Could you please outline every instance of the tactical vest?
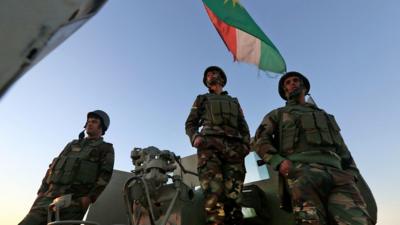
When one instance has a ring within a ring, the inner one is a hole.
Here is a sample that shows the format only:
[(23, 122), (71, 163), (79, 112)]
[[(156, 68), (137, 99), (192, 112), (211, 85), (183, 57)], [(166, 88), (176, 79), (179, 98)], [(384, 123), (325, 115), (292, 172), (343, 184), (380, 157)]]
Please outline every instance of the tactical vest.
[(205, 105), (205, 111), (202, 116), (205, 124), (213, 126), (228, 126), (234, 128), (238, 128), (239, 109), (239, 105), (237, 99), (232, 97), (228, 95), (206, 94), (205, 97), (206, 98)]
[(92, 184), (96, 181), (98, 173), (99, 167), (97, 162), (90, 161), (90, 154), (97, 149), (99, 145), (95, 146), (90, 144), (82, 148), (78, 142), (79, 141), (73, 141), (67, 153), (60, 156), (54, 159), (51, 165), (49, 175), (46, 180), (48, 184), (68, 185), (69, 184)]
[(343, 141), (340, 134), (340, 129), (333, 116), (320, 109), (297, 105), (295, 106), (289, 106), (279, 109), (278, 113), (280, 118), (279, 128), (280, 132), (280, 149), (284, 156), (295, 152), (315, 151), (322, 151), (337, 152), (337, 147), (344, 145)]

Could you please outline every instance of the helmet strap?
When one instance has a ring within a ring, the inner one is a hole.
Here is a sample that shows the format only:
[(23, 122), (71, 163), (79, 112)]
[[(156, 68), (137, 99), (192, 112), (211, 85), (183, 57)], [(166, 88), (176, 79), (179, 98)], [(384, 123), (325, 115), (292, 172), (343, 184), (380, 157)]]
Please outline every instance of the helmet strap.
[(85, 130), (84, 130), (80, 132), (78, 137), (79, 137), (80, 140), (84, 138), (85, 136)]

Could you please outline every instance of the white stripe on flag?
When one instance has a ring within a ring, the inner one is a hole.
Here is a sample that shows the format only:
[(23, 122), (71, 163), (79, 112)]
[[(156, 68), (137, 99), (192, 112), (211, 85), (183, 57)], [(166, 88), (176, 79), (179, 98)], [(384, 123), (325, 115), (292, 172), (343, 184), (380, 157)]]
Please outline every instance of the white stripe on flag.
[(238, 29), (236, 29), (237, 41), (237, 54), (236, 56), (238, 61), (243, 61), (245, 62), (254, 64), (259, 65), (260, 58), (261, 52), (261, 43), (259, 39), (253, 36)]

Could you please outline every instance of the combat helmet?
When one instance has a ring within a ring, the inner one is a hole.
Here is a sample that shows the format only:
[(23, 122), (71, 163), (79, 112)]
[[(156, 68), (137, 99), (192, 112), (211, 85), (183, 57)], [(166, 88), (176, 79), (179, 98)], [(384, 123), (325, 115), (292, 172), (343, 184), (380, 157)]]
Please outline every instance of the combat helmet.
[(223, 88), (225, 86), (227, 82), (227, 78), (225, 73), (220, 67), (216, 66), (211, 66), (205, 69), (207, 70), (204, 71), (203, 80), (203, 84), (207, 87), (208, 87), (207, 84), (207, 73), (211, 71), (215, 71), (214, 70), (219, 72), (223, 80), (223, 85), (222, 83)]
[(308, 80), (304, 75), (300, 73), (295, 71), (291, 71), (286, 73), (280, 78), (278, 86), (279, 95), (280, 95), (282, 99), (287, 100), (287, 97), (285, 96), (285, 92), (283, 88), (284, 81), (288, 78), (291, 77), (295, 76), (299, 78), (303, 81), (304, 86), (306, 89), (306, 93), (305, 91), (306, 96), (309, 92), (310, 90), (310, 84)]
[[(92, 111), (87, 114), (87, 118), (91, 117), (92, 116), (99, 118), (101, 122), (103, 135), (105, 134), (105, 132), (108, 128), (110, 124), (110, 119), (107, 113), (101, 110), (94, 110), (96, 111)], [(86, 128), (86, 123), (85, 126)]]

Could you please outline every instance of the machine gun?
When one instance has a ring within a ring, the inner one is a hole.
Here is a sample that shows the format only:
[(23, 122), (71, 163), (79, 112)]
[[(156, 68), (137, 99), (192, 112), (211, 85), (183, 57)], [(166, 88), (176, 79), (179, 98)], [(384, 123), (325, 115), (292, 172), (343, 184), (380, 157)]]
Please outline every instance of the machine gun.
[(177, 175), (173, 175), (173, 171), (179, 166), (182, 172), (197, 175), (196, 173), (185, 170), (180, 162), (180, 158), (170, 151), (166, 150), (160, 150), (153, 146), (145, 148), (134, 148), (131, 153), (132, 162), (136, 169), (132, 171), (133, 176), (126, 181), (124, 187), (124, 199), (128, 215), (129, 225), (136, 225), (148, 224), (155, 225), (165, 225), (168, 223), (179, 225), (182, 221), (182, 206), (193, 200), (194, 190), (182, 182), (181, 176)]

